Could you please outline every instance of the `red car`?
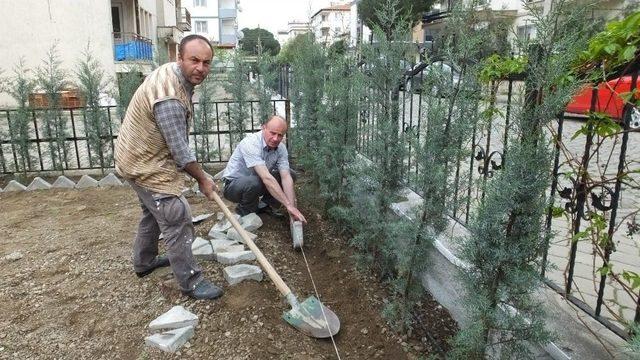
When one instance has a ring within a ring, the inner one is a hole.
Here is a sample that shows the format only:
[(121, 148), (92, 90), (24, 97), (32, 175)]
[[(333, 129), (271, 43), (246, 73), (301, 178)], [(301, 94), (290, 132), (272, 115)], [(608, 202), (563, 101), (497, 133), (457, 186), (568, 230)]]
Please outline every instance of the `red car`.
[[(620, 94), (631, 92), (631, 76), (623, 76), (623, 77), (611, 80), (606, 83), (599, 84), (597, 91), (598, 93), (595, 111), (608, 114), (612, 119), (622, 120), (626, 116), (630, 116), (630, 127), (635, 129), (640, 127), (640, 110), (637, 104), (625, 108), (624, 101), (619, 95)], [(567, 106), (566, 112), (581, 114), (586, 114), (591, 110), (592, 90), (592, 86), (585, 86), (571, 101)], [(638, 89), (635, 95), (635, 100), (640, 100), (640, 79), (636, 81), (635, 89)]]

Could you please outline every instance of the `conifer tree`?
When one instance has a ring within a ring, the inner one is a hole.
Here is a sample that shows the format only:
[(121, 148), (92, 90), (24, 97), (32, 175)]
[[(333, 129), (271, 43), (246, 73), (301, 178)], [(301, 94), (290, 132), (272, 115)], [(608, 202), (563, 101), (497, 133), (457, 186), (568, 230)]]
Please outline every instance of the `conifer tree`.
[(259, 104), (259, 108), (258, 115), (261, 122), (265, 122), (273, 113), (273, 105), (271, 101), (273, 91), (271, 87), (276, 78), (276, 74), (274, 70), (275, 58), (267, 53), (263, 52), (261, 43), (258, 43), (257, 68), (257, 75), (256, 82)]
[[(324, 96), (323, 92), (326, 67), (326, 56), (321, 45), (315, 42), (311, 34), (306, 34), (297, 38), (295, 48), (291, 48), (293, 75), (291, 81), (290, 99), (293, 105), (292, 114), (294, 125), (290, 131), (293, 142), (293, 150), (297, 163), (304, 168), (313, 169), (319, 160), (317, 149), (321, 146), (320, 142), (321, 134), (318, 123), (320, 116), (322, 100)], [(314, 185), (318, 185), (317, 173), (312, 172), (312, 181)]]
[(29, 130), (29, 125), (31, 121), (31, 113), (32, 109), (29, 106), (29, 96), (33, 91), (35, 87), (35, 82), (27, 76), (31, 70), (25, 67), (24, 58), (21, 58), (15, 66), (13, 70), (13, 76), (10, 76), (7, 82), (6, 90), (13, 98), (17, 103), (17, 108), (9, 122), (9, 136), (12, 144), (16, 149), (16, 154), (18, 162), (18, 168), (15, 169), (16, 173), (22, 171), (24, 178), (30, 168), (31, 157), (30, 152), (31, 148)]
[(544, 326), (543, 308), (532, 294), (540, 284), (539, 258), (544, 247), (543, 215), (547, 205), (545, 192), (549, 184), (552, 165), (548, 140), (542, 130), (564, 107), (579, 84), (566, 80), (571, 73), (573, 64), (585, 42), (584, 21), (575, 21), (584, 15), (574, 7), (569, 12), (566, 1), (555, 1), (551, 12), (544, 16), (537, 9), (529, 9), (536, 19), (537, 37), (536, 46), (528, 46), (527, 92), (523, 109), (514, 113), (512, 135), (508, 142), (506, 161), (503, 169), (487, 185), (486, 194), (470, 224), (471, 236), (463, 241), (462, 258), (472, 266), (463, 274), (471, 325), (459, 334), (456, 340), (456, 348), (450, 357), (469, 359), (500, 358), (532, 358), (528, 343), (544, 343), (550, 337)]
[(110, 167), (113, 155), (110, 149), (112, 128), (111, 130), (111, 122), (108, 118), (105, 109), (101, 107), (100, 101), (107, 89), (107, 84), (102, 66), (92, 55), (90, 45), (87, 45), (76, 71), (80, 91), (86, 103), (84, 110), (83, 108), (88, 145), (91, 152), (90, 157), (90, 163), (99, 162), (103, 175), (105, 168)]
[(66, 72), (61, 67), (61, 61), (57, 49), (57, 43), (54, 43), (47, 52), (47, 57), (43, 62), (36, 70), (37, 86), (43, 90), (47, 104), (43, 112), (44, 128), (44, 136), (49, 139), (48, 146), (48, 153), (54, 169), (64, 171), (65, 163), (67, 160), (69, 150), (66, 141), (68, 134), (66, 118), (63, 117), (62, 113), (61, 94), (68, 84)]
[(228, 81), (224, 84), (225, 90), (232, 94), (233, 102), (229, 104), (229, 116), (227, 121), (230, 135), (230, 148), (233, 149), (242, 139), (247, 129), (250, 128), (247, 123), (249, 116), (249, 98), (248, 94), (250, 90), (250, 84), (248, 79), (249, 67), (245, 61), (245, 56), (240, 50), (236, 50), (231, 59), (233, 65), (233, 69), (228, 75)]
[(213, 98), (214, 84), (214, 80), (212, 76), (208, 76), (198, 87), (198, 103), (194, 111), (194, 125), (193, 129), (195, 134), (199, 134), (199, 138), (196, 137), (195, 145), (197, 158), (202, 162), (206, 162), (210, 161), (211, 157), (215, 155), (215, 151), (210, 150), (209, 137), (208, 132), (216, 125), (211, 122), (215, 115), (215, 102)]
[(142, 71), (138, 65), (132, 65), (127, 68), (127, 71), (119, 74), (119, 78), (117, 80), (117, 92), (116, 96), (117, 110), (120, 119), (124, 119), (128, 106), (136, 90), (141, 84), (143, 80)]

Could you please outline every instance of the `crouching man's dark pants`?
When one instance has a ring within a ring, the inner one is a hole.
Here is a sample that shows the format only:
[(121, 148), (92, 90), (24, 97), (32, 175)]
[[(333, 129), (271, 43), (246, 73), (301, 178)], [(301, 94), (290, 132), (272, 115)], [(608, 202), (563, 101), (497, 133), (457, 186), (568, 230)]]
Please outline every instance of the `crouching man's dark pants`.
[[(236, 208), (236, 213), (242, 216), (257, 211), (261, 195), (263, 203), (275, 208), (280, 207), (280, 202), (273, 197), (268, 191), (266, 187), (258, 175), (252, 173), (252, 175), (240, 177), (235, 179), (225, 180), (225, 184), (223, 192), (224, 197), (230, 201), (238, 204)], [(270, 171), (281, 187), (282, 185), (279, 171), (276, 169)], [(295, 171), (290, 170), (293, 181), (297, 180)]]
[(194, 237), (194, 231), (190, 207), (184, 196), (177, 197), (173, 195), (156, 193), (136, 185), (131, 184), (138, 196), (143, 213), (138, 228), (134, 244), (133, 264), (135, 272), (147, 271), (158, 254), (158, 243), (160, 234), (163, 233), (169, 261), (174, 275), (182, 291), (191, 291), (203, 279), (202, 270), (193, 256), (191, 247)]

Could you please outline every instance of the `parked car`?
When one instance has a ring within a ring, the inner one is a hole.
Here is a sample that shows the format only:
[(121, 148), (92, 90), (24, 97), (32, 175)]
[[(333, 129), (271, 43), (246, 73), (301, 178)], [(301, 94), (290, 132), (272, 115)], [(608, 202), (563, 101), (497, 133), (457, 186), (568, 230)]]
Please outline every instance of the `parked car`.
[[(595, 105), (595, 111), (605, 113), (613, 119), (621, 121), (628, 116), (630, 117), (629, 123), (631, 128), (640, 128), (640, 109), (637, 104), (626, 106), (624, 101), (620, 95), (621, 94), (630, 92), (632, 79), (631, 76), (623, 76), (598, 85), (597, 92), (597, 101)], [(578, 114), (587, 114), (591, 109), (591, 104), (593, 91), (591, 85), (587, 85), (570, 101), (566, 108), (566, 112)], [(640, 90), (640, 79), (637, 80), (635, 88)], [(640, 93), (636, 93), (635, 98), (640, 101)]]

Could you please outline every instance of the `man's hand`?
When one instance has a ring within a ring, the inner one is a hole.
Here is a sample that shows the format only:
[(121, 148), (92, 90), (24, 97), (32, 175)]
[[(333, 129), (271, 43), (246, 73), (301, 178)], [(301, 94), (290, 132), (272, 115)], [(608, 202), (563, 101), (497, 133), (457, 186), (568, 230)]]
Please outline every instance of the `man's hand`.
[(217, 192), (219, 191), (218, 187), (215, 183), (211, 177), (207, 176), (203, 179), (198, 181), (200, 191), (201, 191), (203, 195), (207, 197), (210, 200), (214, 200), (213, 193)]
[(294, 220), (300, 221), (304, 223), (305, 224), (307, 224), (307, 222), (305, 218), (301, 212), (294, 206), (291, 206), (286, 208), (290, 215), (293, 219)]
[(201, 166), (196, 162), (190, 162), (183, 168), (187, 173), (197, 180), (199, 187), (200, 191), (210, 200), (214, 200), (213, 196), (214, 192), (218, 192), (218, 188), (211, 176), (202, 170)]

